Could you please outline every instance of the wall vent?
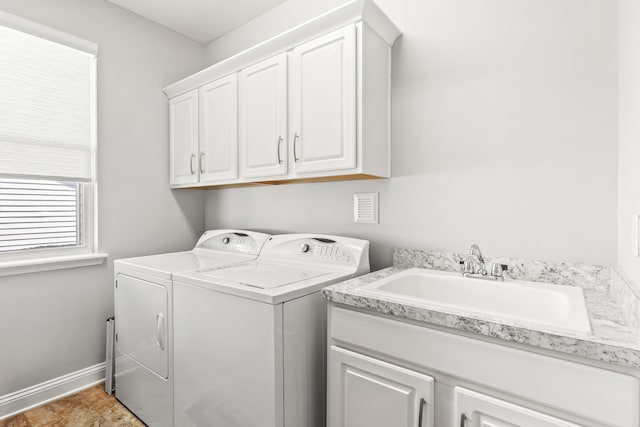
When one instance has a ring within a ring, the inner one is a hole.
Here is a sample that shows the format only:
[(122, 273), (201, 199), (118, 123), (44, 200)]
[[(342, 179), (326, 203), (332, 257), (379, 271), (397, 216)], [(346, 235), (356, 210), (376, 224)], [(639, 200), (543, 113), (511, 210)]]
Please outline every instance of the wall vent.
[(378, 201), (379, 197), (379, 193), (354, 193), (354, 223), (375, 224), (379, 223), (378, 213), (379, 211), (379, 205)]

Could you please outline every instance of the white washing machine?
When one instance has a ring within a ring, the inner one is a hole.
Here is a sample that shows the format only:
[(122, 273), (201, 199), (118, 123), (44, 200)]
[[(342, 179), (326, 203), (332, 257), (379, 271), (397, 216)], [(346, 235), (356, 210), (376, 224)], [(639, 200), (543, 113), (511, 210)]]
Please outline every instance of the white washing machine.
[(212, 269), (228, 266), (255, 259), (269, 235), (247, 231), (233, 230), (214, 230), (205, 232), (192, 251), (179, 252), (116, 260), (114, 264), (115, 274), (115, 374), (116, 398), (147, 424), (151, 426), (172, 426), (173, 422), (172, 295), (173, 291), (172, 280), (175, 273), (179, 271), (205, 268)]
[(270, 236), (256, 260), (221, 269), (204, 268), (174, 275), (174, 403), (176, 426), (269, 427), (319, 427), (325, 424), (326, 308), (320, 294), (321, 287), (369, 272), (368, 241), (332, 236), (298, 234)]

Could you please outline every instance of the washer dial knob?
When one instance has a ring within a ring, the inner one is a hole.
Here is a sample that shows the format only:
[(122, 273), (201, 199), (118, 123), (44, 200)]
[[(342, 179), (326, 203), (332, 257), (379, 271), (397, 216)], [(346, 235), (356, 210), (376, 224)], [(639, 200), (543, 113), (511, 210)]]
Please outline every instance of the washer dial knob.
[(310, 246), (309, 245), (305, 243), (300, 246), (300, 250), (302, 253), (306, 253), (309, 252), (310, 248)]
[(230, 243), (230, 239), (229, 237), (225, 237), (222, 239), (222, 243), (226, 245)]

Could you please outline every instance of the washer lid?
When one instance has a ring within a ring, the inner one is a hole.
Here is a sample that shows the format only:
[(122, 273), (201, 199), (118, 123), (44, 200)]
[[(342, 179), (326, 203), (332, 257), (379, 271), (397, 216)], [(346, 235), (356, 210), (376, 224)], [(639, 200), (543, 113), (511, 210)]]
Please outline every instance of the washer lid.
[(308, 280), (327, 275), (334, 271), (324, 268), (319, 268), (306, 265), (297, 265), (259, 261), (252, 261), (233, 267), (207, 271), (200, 271), (204, 276), (213, 281), (216, 279), (222, 279), (234, 282), (243, 285), (261, 289), (270, 289)]
[(193, 250), (189, 251), (161, 254), (115, 260), (116, 271), (129, 270), (135, 272), (139, 272), (170, 280), (175, 273), (188, 270), (219, 268), (225, 266), (231, 266), (246, 261), (255, 259), (266, 241), (271, 236), (262, 233), (240, 230), (208, 230), (201, 237)]
[(193, 250), (191, 251), (162, 254), (131, 258), (116, 260), (115, 265), (117, 271), (128, 270), (144, 273), (169, 280), (172, 278), (172, 273), (197, 269), (217, 268), (228, 266), (255, 259), (255, 255), (226, 253), (220, 252), (216, 253), (212, 252), (197, 252)]

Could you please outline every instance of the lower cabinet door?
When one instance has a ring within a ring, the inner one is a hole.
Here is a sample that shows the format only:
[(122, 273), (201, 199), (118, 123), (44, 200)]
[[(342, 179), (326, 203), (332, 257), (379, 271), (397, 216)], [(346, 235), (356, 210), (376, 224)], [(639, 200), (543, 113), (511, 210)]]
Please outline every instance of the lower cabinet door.
[(483, 394), (460, 387), (454, 387), (454, 425), (462, 427), (517, 427), (521, 426), (532, 427), (579, 427), (579, 425), (569, 422), (517, 405)]
[(433, 407), (434, 381), (430, 376), (340, 348), (332, 345), (329, 354), (328, 379), (328, 427), (433, 427), (434, 413)]

